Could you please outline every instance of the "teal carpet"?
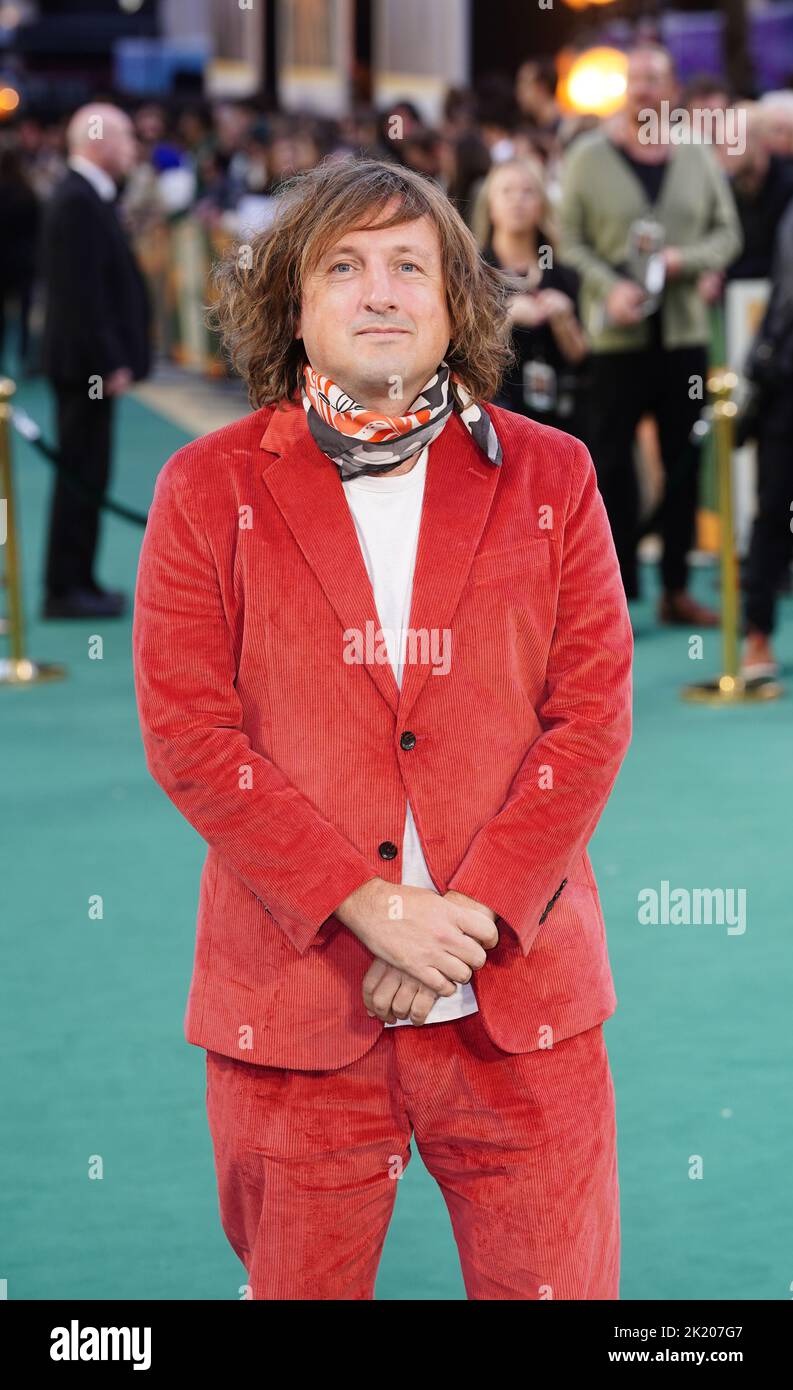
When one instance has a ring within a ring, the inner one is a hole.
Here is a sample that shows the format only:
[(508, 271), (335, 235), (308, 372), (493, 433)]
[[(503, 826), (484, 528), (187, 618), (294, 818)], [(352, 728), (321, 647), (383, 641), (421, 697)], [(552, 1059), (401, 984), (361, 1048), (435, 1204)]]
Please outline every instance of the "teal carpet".
[[(4, 1134), (0, 1155), (0, 1273), (10, 1299), (80, 1298), (235, 1299), (246, 1277), (220, 1228), (211, 1148), (204, 1106), (204, 1053), (182, 1039), (203, 845), (145, 769), (135, 708), (130, 653), (131, 619), (104, 623), (101, 660), (88, 651), (92, 624), (40, 621), (42, 555), (52, 474), (28, 446), (15, 437), (15, 464), (24, 552), (28, 655), (68, 666), (68, 680), (25, 690), (1, 689), (3, 849), (2, 1109)], [(646, 600), (636, 605), (635, 728), (633, 745), (589, 850), (601, 890), (619, 1004), (605, 1029), (617, 1091), (623, 1245), (622, 1298), (789, 1299), (791, 1286), (793, 1131), (790, 1118), (791, 798), (793, 711), (791, 696), (765, 706), (713, 710), (686, 705), (677, 697), (681, 684), (718, 671), (718, 634), (706, 636), (704, 661), (689, 661), (686, 633), (654, 627), (655, 572), (645, 568)], [(463, 1299), (464, 1293), (446, 1209), (413, 1144), (380, 1269), (378, 1299)], [(112, 495), (145, 511), (159, 467), (186, 437), (132, 399), (121, 405)], [(747, 931), (731, 936), (725, 926), (639, 926), (636, 895), (664, 880), (675, 886), (746, 889)], [(99, 580), (132, 593), (141, 531), (108, 515), (103, 522)], [(24, 384), (17, 399), (53, 435), (47, 389), (37, 381)], [(787, 686), (793, 691), (793, 603), (782, 603), (779, 643)], [(715, 601), (714, 570), (698, 570), (693, 587), (703, 601)], [(700, 1158), (702, 1179), (688, 1176)]]

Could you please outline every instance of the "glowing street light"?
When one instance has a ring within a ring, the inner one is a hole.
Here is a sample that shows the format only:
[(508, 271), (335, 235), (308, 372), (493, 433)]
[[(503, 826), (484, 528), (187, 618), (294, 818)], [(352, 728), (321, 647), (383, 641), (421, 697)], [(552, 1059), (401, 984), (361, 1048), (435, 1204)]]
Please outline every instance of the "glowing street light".
[(613, 3), (613, 0), (564, 0), (564, 3), (570, 8), (577, 10), (582, 10), (587, 8), (591, 5), (603, 5)]
[(625, 54), (618, 50), (603, 46), (590, 49), (579, 56), (573, 61), (560, 83), (561, 90), (556, 93), (564, 109), (577, 114), (588, 114), (604, 117), (611, 115), (622, 106), (625, 96), (627, 60)]

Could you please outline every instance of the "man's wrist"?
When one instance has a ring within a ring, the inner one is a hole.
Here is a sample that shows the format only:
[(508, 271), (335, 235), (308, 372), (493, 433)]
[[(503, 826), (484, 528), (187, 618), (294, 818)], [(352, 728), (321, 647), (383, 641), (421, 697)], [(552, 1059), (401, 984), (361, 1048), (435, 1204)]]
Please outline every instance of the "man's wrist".
[(376, 912), (378, 901), (384, 889), (393, 890), (394, 886), (378, 876), (374, 876), (357, 888), (336, 907), (334, 914), (344, 925), (357, 934), (358, 929)]

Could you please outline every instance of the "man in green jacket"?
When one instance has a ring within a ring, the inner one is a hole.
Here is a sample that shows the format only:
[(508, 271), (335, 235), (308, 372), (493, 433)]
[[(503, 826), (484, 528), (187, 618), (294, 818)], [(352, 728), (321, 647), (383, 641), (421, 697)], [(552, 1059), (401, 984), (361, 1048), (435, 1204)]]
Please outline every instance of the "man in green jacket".
[(609, 516), (627, 597), (639, 598), (636, 550), (640, 499), (632, 454), (637, 421), (649, 413), (657, 423), (667, 487), (658, 525), (663, 538), (661, 622), (715, 626), (719, 615), (687, 594), (687, 553), (693, 544), (698, 495), (699, 451), (689, 436), (702, 407), (709, 335), (708, 305), (720, 292), (721, 273), (742, 249), (742, 233), (729, 185), (707, 145), (692, 143), (675, 102), (677, 84), (671, 56), (660, 46), (643, 45), (629, 54), (625, 104), (613, 122), (576, 140), (566, 157), (560, 215), (560, 258), (581, 274), (581, 317), (591, 343), (592, 414), (589, 443)]

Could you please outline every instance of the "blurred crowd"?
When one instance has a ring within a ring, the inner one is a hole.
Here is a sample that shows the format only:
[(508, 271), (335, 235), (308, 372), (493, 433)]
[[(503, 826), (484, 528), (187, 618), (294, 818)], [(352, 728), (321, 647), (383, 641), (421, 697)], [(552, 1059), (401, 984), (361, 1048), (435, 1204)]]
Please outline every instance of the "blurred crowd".
[[(510, 276), (514, 361), (496, 402), (577, 434), (592, 448), (629, 598), (639, 596), (636, 551), (640, 497), (632, 459), (636, 431), (646, 416), (655, 419), (655, 433), (644, 442), (656, 452), (668, 495), (656, 526), (664, 544), (662, 621), (715, 625), (719, 615), (688, 597), (686, 555), (692, 544), (698, 477), (690, 456), (691, 431), (703, 402), (686, 400), (685, 382), (706, 371), (714, 324), (730, 279), (769, 279), (781, 335), (789, 329), (779, 304), (790, 263), (780, 253), (780, 229), (793, 201), (793, 89), (765, 94), (753, 102), (737, 98), (717, 75), (702, 74), (681, 87), (666, 52), (649, 44), (630, 60), (625, 108), (609, 119), (563, 115), (557, 100), (557, 74), (552, 60), (524, 61), (513, 80), (493, 78), (475, 90), (449, 89), (440, 121), (430, 126), (408, 100), (383, 109), (357, 108), (337, 119), (268, 110), (257, 100), (190, 104), (147, 102), (129, 111), (136, 155), (119, 184), (119, 216), (132, 243), (152, 228), (186, 217), (241, 237), (266, 227), (275, 215), (281, 183), (320, 162), (364, 155), (395, 162), (437, 180), (469, 226), (486, 260)], [(0, 133), (0, 357), (8, 346), (7, 311), (11, 305), (19, 327), (18, 356), (22, 372), (38, 369), (28, 324), (42, 272), (42, 213), (69, 169), (68, 120), (49, 125), (23, 116)], [(778, 456), (788, 448), (790, 422), (781, 414), (772, 443), (761, 438), (760, 494), (765, 486), (775, 515), (754, 530), (746, 670), (762, 677), (776, 669), (768, 641), (774, 624), (774, 601), (789, 562), (789, 528), (776, 515), (790, 478)], [(666, 102), (688, 112), (732, 113), (741, 144), (719, 144), (650, 151), (637, 138), (638, 113)], [(666, 167), (683, 169), (676, 189)]]
[[(523, 181), (532, 183), (531, 214), (545, 241), (553, 241), (567, 150), (582, 133), (604, 124), (593, 116), (563, 116), (556, 99), (557, 72), (551, 59), (523, 62), (513, 83), (494, 78), (477, 90), (449, 89), (440, 122), (428, 126), (412, 102), (398, 102), (382, 112), (359, 107), (340, 119), (267, 111), (258, 100), (206, 103), (146, 102), (130, 110), (137, 144), (137, 161), (124, 182), (121, 199), (124, 221), (133, 238), (149, 227), (187, 214), (235, 234), (264, 226), (274, 215), (281, 182), (321, 161), (359, 154), (395, 161), (437, 180), (485, 248), (489, 230), (496, 232), (503, 209), (503, 182), (491, 176), (501, 166), (519, 161)], [(713, 151), (731, 185), (743, 228), (744, 248), (726, 272), (731, 277), (769, 276), (776, 227), (793, 190), (793, 89), (764, 94), (757, 102), (734, 102), (722, 79), (704, 74), (689, 81), (678, 96), (683, 108), (738, 109), (746, 114), (746, 143), (742, 153), (714, 143)], [(0, 130), (0, 188), (5, 214), (0, 225), (0, 270), (4, 300), (21, 296), (25, 307), (36, 270), (36, 233), (41, 207), (67, 172), (67, 117), (48, 123), (24, 116)], [(565, 288), (575, 287), (568, 275)]]

